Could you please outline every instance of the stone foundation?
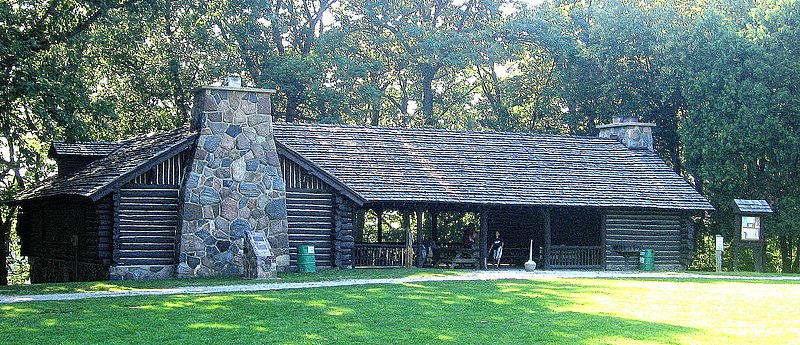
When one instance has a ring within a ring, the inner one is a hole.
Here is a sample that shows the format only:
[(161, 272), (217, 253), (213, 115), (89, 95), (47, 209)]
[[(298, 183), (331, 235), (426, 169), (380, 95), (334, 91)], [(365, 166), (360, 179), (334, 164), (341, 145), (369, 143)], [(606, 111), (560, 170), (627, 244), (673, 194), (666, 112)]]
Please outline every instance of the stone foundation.
[(245, 235), (249, 231), (257, 230), (265, 233), (277, 262), (277, 269), (284, 269), (283, 262), (288, 267), (288, 227), (286, 211), (285, 188), (275, 144), (273, 139), (270, 95), (272, 91), (266, 90), (221, 87), (206, 87), (196, 91), (192, 125), (193, 129), (200, 131), (194, 154), (191, 171), (187, 177), (183, 191), (183, 220), (181, 229), (180, 252), (177, 273), (179, 277), (209, 276), (224, 274), (242, 275), (244, 271), (243, 252)]
[(170, 278), (175, 276), (175, 265), (131, 265), (129, 266), (111, 266), (109, 269), (109, 276), (111, 280), (145, 280)]

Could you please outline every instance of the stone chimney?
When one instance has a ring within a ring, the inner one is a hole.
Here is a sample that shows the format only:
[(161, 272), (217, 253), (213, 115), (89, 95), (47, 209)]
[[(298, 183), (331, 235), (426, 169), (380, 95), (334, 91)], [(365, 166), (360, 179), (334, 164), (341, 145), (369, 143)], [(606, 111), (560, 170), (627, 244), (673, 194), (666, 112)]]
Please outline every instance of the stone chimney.
[[(196, 89), (190, 128), (199, 132), (191, 168), (182, 191), (182, 221), (177, 272), (179, 277), (190, 277), (220, 275), (244, 275), (253, 263), (253, 255), (270, 260), (261, 266), (268, 268), (257, 277), (274, 277), (275, 271), (287, 268), (289, 263), (285, 184), (283, 180), (273, 135), (271, 111), (271, 90), (238, 87), (240, 86), (209, 86)], [(264, 239), (260, 243), (252, 239)]]
[(615, 139), (621, 142), (628, 148), (634, 150), (643, 150), (654, 151), (653, 143), (652, 128), (656, 126), (654, 123), (643, 123), (639, 122), (636, 116), (614, 116), (612, 124), (600, 125), (596, 126), (600, 131), (598, 137)]

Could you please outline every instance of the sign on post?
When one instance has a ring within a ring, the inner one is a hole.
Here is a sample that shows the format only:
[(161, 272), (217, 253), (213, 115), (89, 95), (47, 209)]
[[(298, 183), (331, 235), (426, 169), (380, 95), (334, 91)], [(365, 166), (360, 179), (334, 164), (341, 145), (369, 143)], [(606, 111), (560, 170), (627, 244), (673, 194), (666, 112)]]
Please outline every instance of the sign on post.
[(723, 236), (719, 235), (716, 235), (716, 247), (716, 272), (722, 272), (722, 256), (724, 249), (724, 241)]
[(766, 246), (764, 233), (765, 234), (763, 217), (772, 214), (773, 212), (768, 202), (764, 200), (734, 199), (733, 212), (736, 217), (736, 231), (733, 238), (734, 258), (733, 266), (734, 270), (738, 270), (738, 265), (739, 247), (744, 246), (753, 248), (753, 254), (755, 267), (758, 272), (763, 272), (765, 269), (764, 259)]

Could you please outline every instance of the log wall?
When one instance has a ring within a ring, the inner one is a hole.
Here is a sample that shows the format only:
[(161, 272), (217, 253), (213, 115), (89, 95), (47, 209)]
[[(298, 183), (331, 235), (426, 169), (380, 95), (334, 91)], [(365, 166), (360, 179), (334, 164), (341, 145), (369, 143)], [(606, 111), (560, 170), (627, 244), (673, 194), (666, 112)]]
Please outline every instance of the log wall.
[(333, 254), (334, 266), (340, 268), (353, 268), (353, 252), (355, 247), (354, 230), (355, 206), (346, 198), (341, 195), (337, 194), (334, 199), (334, 204), (335, 214), (334, 218), (335, 222), (334, 233), (334, 252)]
[(85, 198), (65, 197), (39, 201), (29, 202), (22, 205), (17, 228), (21, 238), (23, 254), (29, 257), (31, 268), (31, 279), (32, 283), (100, 280), (107, 279), (108, 269), (103, 258), (108, 256), (107, 246), (100, 245), (107, 240), (99, 229), (101, 224), (106, 217), (96, 204)]
[[(606, 232), (605, 236), (606, 268), (610, 270), (621, 270), (625, 269), (624, 257), (613, 249), (621, 247), (635, 247), (643, 249), (650, 248), (655, 250), (655, 266), (657, 270), (677, 270), (685, 268), (681, 259), (681, 237), (682, 229), (685, 225), (685, 216), (675, 213), (652, 211), (608, 211), (605, 217), (606, 221), (605, 226)], [(629, 260), (630, 268), (635, 268), (638, 263), (638, 257)]]
[(176, 239), (179, 222), (178, 212), (180, 199), (178, 186), (172, 185), (155, 185), (129, 184), (121, 188), (119, 194), (118, 219), (118, 227), (115, 232), (114, 262), (118, 265), (171, 265), (175, 263)]
[(355, 207), (347, 198), (337, 193), (320, 179), (310, 174), (307, 170), (284, 157), (281, 157), (281, 165), (287, 189), (287, 210), (289, 229), (290, 268), (296, 268), (297, 252), (297, 247), (301, 245), (314, 245), (316, 253), (315, 257), (317, 267), (321, 269), (334, 268), (353, 268), (353, 251), (354, 247), (353, 228)]
[(316, 265), (319, 268), (330, 268), (334, 266), (332, 254), (334, 247), (333, 243), (334, 237), (333, 225), (334, 215), (333, 194), (329, 191), (324, 190), (298, 189), (287, 189), (287, 206), (289, 245), (290, 263), (290, 269), (297, 268), (297, 247), (301, 245), (314, 245)]

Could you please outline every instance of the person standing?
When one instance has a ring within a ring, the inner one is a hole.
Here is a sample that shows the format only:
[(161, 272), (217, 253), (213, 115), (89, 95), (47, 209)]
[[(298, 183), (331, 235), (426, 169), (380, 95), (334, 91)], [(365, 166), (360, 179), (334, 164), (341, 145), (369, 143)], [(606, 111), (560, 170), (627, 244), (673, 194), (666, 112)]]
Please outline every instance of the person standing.
[(504, 242), (501, 238), (501, 234), (498, 230), (495, 233), (495, 238), (490, 247), (489, 252), (489, 257), (494, 260), (497, 268), (499, 268), (500, 260), (501, 260)]

